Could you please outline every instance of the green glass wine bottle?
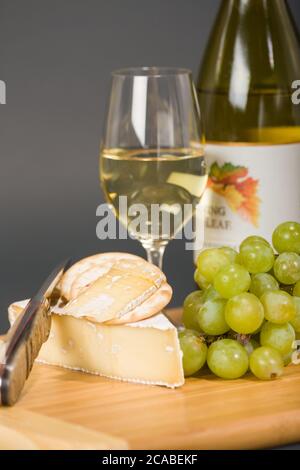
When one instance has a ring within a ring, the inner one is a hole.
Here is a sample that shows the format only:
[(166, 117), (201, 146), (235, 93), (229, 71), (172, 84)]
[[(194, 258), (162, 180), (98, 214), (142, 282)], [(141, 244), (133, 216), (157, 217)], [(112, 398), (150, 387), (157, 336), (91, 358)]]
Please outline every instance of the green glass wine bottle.
[(209, 169), (208, 186), (202, 201), (203, 210), (198, 232), (205, 220), (205, 246), (227, 245), (238, 246), (242, 239), (251, 234), (260, 234), (270, 240), (274, 227), (284, 220), (300, 220), (300, 105), (299, 101), (300, 69), (300, 41), (286, 0), (223, 0), (206, 50), (197, 85), (206, 135), (206, 152)]

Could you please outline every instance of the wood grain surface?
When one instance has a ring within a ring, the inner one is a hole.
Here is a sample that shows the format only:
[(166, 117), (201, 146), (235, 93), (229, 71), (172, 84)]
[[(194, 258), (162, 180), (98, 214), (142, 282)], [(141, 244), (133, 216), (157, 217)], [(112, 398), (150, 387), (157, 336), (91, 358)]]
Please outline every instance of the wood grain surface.
[(0, 450), (74, 450), (93, 450), (124, 449), (128, 448), (126, 441), (113, 437), (106, 433), (93, 431), (89, 429), (76, 424), (69, 423), (60, 419), (52, 418), (46, 416), (42, 413), (37, 413), (17, 408), (4, 408), (0, 410)]
[[(25, 416), (20, 413), (32, 412), (41, 419), (40, 424), (43, 435), (47, 435), (43, 422), (42, 417), (50, 417), (107, 435), (120, 441), (110, 441), (113, 449), (119, 442), (120, 448), (147, 449), (226, 449), (265, 448), (300, 441), (300, 366), (290, 366), (285, 369), (284, 376), (275, 381), (265, 382), (257, 380), (250, 374), (239, 380), (227, 381), (216, 378), (204, 371), (197, 377), (189, 378), (181, 389), (172, 390), (155, 386), (136, 385), (54, 367), (36, 364), (27, 383), (21, 399), (13, 409), (0, 409), (0, 423), (5, 425), (3, 418), (9, 419), (10, 414)], [(57, 448), (58, 444), (49, 435), (49, 443), (39, 443), (40, 447)], [(79, 445), (76, 439), (74, 443), (74, 448)]]

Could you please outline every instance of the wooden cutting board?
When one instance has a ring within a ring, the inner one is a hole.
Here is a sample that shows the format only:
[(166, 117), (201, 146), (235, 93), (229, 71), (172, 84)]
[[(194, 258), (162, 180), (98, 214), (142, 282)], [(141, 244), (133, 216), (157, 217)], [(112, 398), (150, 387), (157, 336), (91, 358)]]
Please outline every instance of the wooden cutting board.
[[(290, 366), (286, 369), (283, 377), (275, 381), (265, 382), (257, 380), (250, 374), (241, 379), (233, 381), (225, 381), (212, 376), (206, 370), (197, 377), (187, 379), (185, 384), (181, 389), (171, 390), (162, 387), (131, 384), (50, 366), (36, 364), (27, 383), (21, 399), (13, 409), (0, 409), (0, 448), (6, 448), (1, 440), (4, 433), (1, 427), (9, 429), (14, 439), (14, 422), (16, 431), (23, 436), (23, 448), (28, 441), (37, 448), (73, 448), (96, 448), (169, 449), (224, 449), (265, 448), (300, 441), (300, 366)], [(38, 440), (39, 427), (43, 438)], [(29, 421), (33, 423), (28, 431)], [(56, 425), (58, 434), (54, 437)]]

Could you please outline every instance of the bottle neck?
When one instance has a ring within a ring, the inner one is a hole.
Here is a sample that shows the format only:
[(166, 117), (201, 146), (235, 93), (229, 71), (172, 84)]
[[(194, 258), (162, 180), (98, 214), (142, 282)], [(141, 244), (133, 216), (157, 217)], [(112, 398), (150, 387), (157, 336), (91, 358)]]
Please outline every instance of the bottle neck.
[(291, 15), (289, 7), (286, 0), (223, 0), (221, 4), (217, 21), (223, 20), (227, 17), (227, 21), (237, 21), (246, 28), (254, 28), (256, 23), (259, 26), (260, 30), (258, 29), (257, 34), (261, 33), (261, 29), (275, 22), (279, 25), (285, 26), (291, 22)]
[(300, 47), (299, 38), (286, 1), (282, 0), (223, 0), (205, 52), (197, 84), (201, 106), (206, 118), (207, 139), (213, 141), (247, 141), (247, 139), (263, 141), (264, 137), (249, 137), (249, 132), (265, 127), (270, 128), (290, 128), (300, 125), (300, 106), (293, 103), (292, 98), (294, 81), (300, 79)]
[(231, 11), (238, 12), (241, 17), (248, 14), (250, 9), (257, 14), (263, 14), (267, 13), (276, 14), (284, 12), (287, 13), (288, 9), (286, 0), (225, 0), (222, 1), (221, 9), (225, 8)]
[(232, 85), (232, 75), (236, 74), (237, 84), (248, 81), (253, 90), (257, 88), (276, 89), (281, 88), (285, 90), (289, 89), (293, 80), (300, 76), (300, 69), (299, 38), (288, 7), (286, 0), (223, 0), (211, 34), (210, 40), (204, 56), (203, 65), (199, 80), (200, 88), (211, 89), (221, 88), (226, 89)]

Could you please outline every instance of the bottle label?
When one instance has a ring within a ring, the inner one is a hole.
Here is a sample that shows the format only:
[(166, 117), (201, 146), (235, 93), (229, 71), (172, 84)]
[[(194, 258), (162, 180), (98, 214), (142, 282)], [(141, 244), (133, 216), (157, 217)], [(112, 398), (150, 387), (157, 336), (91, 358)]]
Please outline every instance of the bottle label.
[[(208, 184), (201, 202), (201, 209), (196, 217), (197, 238), (203, 239), (203, 224), (204, 226), (204, 247), (226, 245), (234, 247), (238, 247), (242, 240), (249, 235), (260, 235), (271, 241), (272, 232), (278, 224), (288, 220), (299, 221), (300, 217), (300, 143), (281, 145), (245, 145), (207, 144), (206, 149), (206, 159), (209, 173)], [(202, 246), (198, 242), (196, 246)]]

